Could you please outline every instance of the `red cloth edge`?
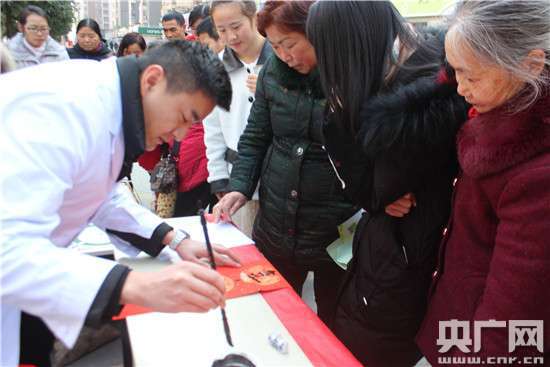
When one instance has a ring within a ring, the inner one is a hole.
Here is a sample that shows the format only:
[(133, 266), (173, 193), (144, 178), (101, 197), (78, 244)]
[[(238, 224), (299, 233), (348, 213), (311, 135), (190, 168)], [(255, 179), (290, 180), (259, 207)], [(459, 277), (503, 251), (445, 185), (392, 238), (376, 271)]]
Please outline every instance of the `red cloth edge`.
[[(291, 288), (286, 288), (262, 293), (263, 297), (292, 336), (313, 365), (317, 367), (326, 367), (333, 366), (344, 367), (363, 366), (333, 333), (301, 299)], [(318, 329), (314, 335), (311, 331)], [(311, 340), (313, 335), (315, 339)]]

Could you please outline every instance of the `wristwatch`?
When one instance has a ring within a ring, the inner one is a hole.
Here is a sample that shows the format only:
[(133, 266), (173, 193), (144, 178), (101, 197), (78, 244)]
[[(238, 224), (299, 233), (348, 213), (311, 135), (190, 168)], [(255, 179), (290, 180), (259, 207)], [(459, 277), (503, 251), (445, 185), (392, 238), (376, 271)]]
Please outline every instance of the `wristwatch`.
[(167, 244), (171, 249), (175, 251), (182, 241), (186, 239), (190, 238), (190, 235), (186, 232), (180, 229), (175, 229), (175, 234), (171, 241)]

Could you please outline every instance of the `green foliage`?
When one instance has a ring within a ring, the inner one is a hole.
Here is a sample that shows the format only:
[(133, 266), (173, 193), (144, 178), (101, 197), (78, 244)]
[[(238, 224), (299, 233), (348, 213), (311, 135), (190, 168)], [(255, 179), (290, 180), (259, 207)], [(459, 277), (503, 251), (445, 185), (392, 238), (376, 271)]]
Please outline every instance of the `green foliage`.
[(457, 1), (454, 0), (390, 0), (394, 5), (405, 18), (410, 17), (440, 16), (447, 9), (451, 6)]
[(53, 38), (58, 39), (69, 32), (74, 21), (76, 12), (74, 1), (8, 1), (2, 0), (0, 3), (0, 9), (1, 17), (0, 21), (1, 27), (1, 32), (3, 36), (11, 37), (17, 33), (17, 20), (22, 9), (28, 5), (35, 5), (40, 7), (47, 13), (49, 20), (49, 25), (51, 29), (50, 34)]

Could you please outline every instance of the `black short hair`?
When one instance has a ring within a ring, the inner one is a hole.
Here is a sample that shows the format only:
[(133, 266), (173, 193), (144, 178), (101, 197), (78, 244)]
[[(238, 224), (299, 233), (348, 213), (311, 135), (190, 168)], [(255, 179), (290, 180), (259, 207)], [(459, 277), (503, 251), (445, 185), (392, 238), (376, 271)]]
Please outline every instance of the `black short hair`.
[(138, 44), (142, 51), (146, 51), (147, 45), (145, 39), (138, 33), (134, 32), (130, 32), (125, 35), (122, 39), (119, 46), (117, 54), (117, 57), (121, 57), (126, 49), (133, 44)]
[(26, 24), (27, 19), (29, 15), (34, 14), (39, 16), (45, 18), (49, 24), (49, 20), (46, 12), (41, 8), (37, 6), (33, 5), (28, 5), (24, 8), (23, 8), (18, 18), (18, 23), (23, 26)]
[(210, 13), (210, 9), (209, 5), (205, 4), (199, 4), (194, 7), (191, 11), (188, 20), (189, 26), (191, 26), (198, 20), (202, 18), (206, 18), (209, 14)]
[(216, 8), (222, 5), (228, 4), (232, 4), (234, 3), (239, 5), (241, 9), (242, 14), (251, 20), (256, 14), (257, 10), (256, 1), (252, 0), (213, 0), (210, 4), (210, 15), (212, 16)]
[(161, 20), (163, 22), (171, 21), (172, 20), (176, 20), (177, 24), (185, 28), (186, 24), (184, 16), (179, 12), (177, 11), (170, 11), (170, 12), (164, 15)]
[(219, 38), (219, 34), (218, 34), (213, 22), (211, 16), (209, 16), (203, 20), (199, 25), (196, 30), (196, 35), (198, 36), (203, 33), (207, 33), (210, 37), (216, 40), (220, 39)]
[(147, 52), (137, 60), (142, 70), (153, 64), (160, 65), (166, 73), (167, 85), (168, 90), (175, 93), (201, 91), (214, 100), (217, 105), (229, 111), (232, 95), (231, 83), (227, 72), (221, 60), (209, 48), (198, 43), (184, 40), (171, 40)]

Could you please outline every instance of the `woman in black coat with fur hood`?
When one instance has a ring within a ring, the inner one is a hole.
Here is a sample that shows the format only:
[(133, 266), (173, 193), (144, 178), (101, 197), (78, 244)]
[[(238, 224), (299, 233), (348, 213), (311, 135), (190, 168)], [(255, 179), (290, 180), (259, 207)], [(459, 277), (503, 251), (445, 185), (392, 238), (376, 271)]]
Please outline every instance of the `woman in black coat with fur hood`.
[(427, 293), (435, 266), (438, 247), (443, 229), (448, 219), (453, 181), (457, 171), (455, 152), (455, 135), (462, 122), (466, 120), (467, 103), (456, 92), (455, 85), (444, 66), (443, 34), (417, 35), (409, 28), (391, 3), (375, 1), (319, 1), (311, 8), (308, 19), (307, 34), (315, 49), (324, 90), (327, 97), (327, 122), (310, 133), (324, 143), (349, 198), (367, 211), (357, 228), (354, 240), (353, 259), (348, 269), (347, 278), (340, 292), (333, 328), (340, 339), (363, 364), (370, 366), (412, 366), (422, 357), (413, 339), (426, 311)]

